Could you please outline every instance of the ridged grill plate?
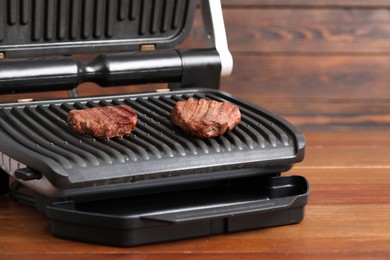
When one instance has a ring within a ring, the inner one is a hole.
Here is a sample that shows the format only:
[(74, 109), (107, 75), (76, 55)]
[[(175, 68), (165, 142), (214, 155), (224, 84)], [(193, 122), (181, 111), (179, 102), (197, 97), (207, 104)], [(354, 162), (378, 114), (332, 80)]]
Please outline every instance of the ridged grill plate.
[[(55, 186), (63, 188), (81, 187), (128, 182), (137, 182), (145, 180), (197, 174), (206, 178), (208, 173), (213, 172), (292, 164), (303, 159), (304, 138), (301, 132), (282, 119), (260, 108), (247, 103), (218, 90), (187, 90), (162, 93), (148, 93), (117, 96), (43, 101), (23, 104), (5, 104), (0, 106), (0, 149), (4, 154), (41, 173), (49, 179)], [(219, 137), (206, 140), (191, 137), (170, 123), (170, 114), (176, 102), (191, 97), (230, 102), (239, 106), (242, 116), (240, 124), (231, 132)], [(104, 140), (97, 140), (91, 137), (74, 133), (66, 121), (68, 110), (119, 104), (127, 104), (136, 110), (139, 119), (136, 128), (129, 136)]]
[(48, 54), (61, 55), (88, 52), (104, 52), (138, 50), (141, 45), (154, 44), (157, 49), (166, 48), (171, 48), (178, 45), (185, 37), (191, 28), (196, 7), (196, 0), (0, 0), (0, 52), (5, 53), (6, 58), (17, 57), (40, 56)]

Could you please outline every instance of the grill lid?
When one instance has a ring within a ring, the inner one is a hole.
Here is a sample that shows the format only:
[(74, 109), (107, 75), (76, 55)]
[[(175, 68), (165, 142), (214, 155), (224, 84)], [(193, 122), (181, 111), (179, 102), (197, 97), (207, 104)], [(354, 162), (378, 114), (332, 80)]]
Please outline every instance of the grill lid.
[[(21, 104), (4, 104), (0, 106), (0, 150), (12, 158), (41, 173), (55, 186), (64, 189), (96, 186), (109, 184), (139, 182), (144, 180), (157, 179), (196, 174), (202, 178), (207, 178), (208, 173), (214, 172), (283, 165), (290, 165), (303, 159), (305, 141), (302, 133), (287, 122), (258, 107), (249, 104), (218, 90), (188, 90), (163, 93), (134, 94), (118, 96), (44, 101)], [(204, 140), (190, 137), (170, 123), (170, 113), (176, 102), (191, 97), (197, 99), (202, 98), (230, 102), (239, 106), (242, 116), (240, 124), (231, 132), (220, 137)], [(105, 140), (98, 140), (74, 133), (66, 123), (66, 118), (68, 110), (127, 103), (136, 110), (139, 120), (137, 126), (130, 136)]]
[(66, 55), (87, 52), (104, 52), (138, 50), (143, 46), (151, 46), (158, 49), (175, 47), (186, 37), (191, 28), (196, 7), (196, 0), (168, 0), (164, 1), (146, 0), (89, 0), (17, 1), (0, 0), (0, 53), (5, 53), (5, 57), (24, 57), (48, 55)]

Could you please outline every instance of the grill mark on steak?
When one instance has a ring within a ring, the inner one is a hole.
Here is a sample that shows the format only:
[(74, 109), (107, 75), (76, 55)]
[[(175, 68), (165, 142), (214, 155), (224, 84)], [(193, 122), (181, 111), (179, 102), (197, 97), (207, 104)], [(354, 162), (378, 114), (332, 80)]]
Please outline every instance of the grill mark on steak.
[(183, 119), (182, 117), (183, 123), (185, 123), (189, 122), (189, 121), (195, 112), (198, 106), (198, 103), (194, 102), (185, 102), (181, 112), (183, 115)]
[(238, 106), (232, 104), (227, 102), (221, 102), (203, 99), (197, 100), (190, 98), (188, 100), (182, 101), (178, 101), (171, 114), (171, 120), (173, 124), (181, 128), (185, 132), (195, 137), (204, 138), (210, 138), (219, 136), (224, 134), (228, 131), (230, 131), (241, 121), (241, 115)]
[(197, 129), (201, 128), (202, 120), (207, 112), (209, 105), (207, 101), (204, 99), (202, 99), (197, 102), (196, 101), (193, 103), (197, 103), (196, 109), (195, 110), (187, 123), (188, 124), (192, 124), (192, 128)]
[(73, 110), (69, 111), (67, 119), (69, 125), (75, 132), (92, 136), (99, 139), (104, 139), (129, 135), (136, 125), (138, 119), (134, 110), (130, 107), (126, 105), (119, 105), (115, 106), (111, 106), (97, 107), (80, 110)]
[(235, 119), (240, 116), (239, 108), (237, 106), (227, 105), (229, 104), (225, 102), (220, 108), (220, 110), (218, 116), (217, 116), (215, 121), (217, 122), (221, 122), (221, 123), (226, 121), (226, 125), (227, 129), (231, 130), (239, 123), (234, 120), (225, 120), (226, 115), (228, 115), (232, 118)]
[(204, 121), (209, 127), (209, 131), (214, 131), (221, 132), (225, 133), (227, 131), (228, 127), (228, 122), (226, 122), (220, 121), (222, 120), (224, 115), (229, 115), (228, 111), (224, 111), (224, 109), (226, 102), (221, 105), (216, 101), (215, 101), (210, 104), (209, 114), (208, 112), (207, 118), (204, 119)]

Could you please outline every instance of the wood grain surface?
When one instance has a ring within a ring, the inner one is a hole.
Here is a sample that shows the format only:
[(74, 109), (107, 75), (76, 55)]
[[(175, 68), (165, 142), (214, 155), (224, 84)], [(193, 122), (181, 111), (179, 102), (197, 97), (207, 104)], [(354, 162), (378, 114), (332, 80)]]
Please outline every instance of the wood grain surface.
[[(301, 224), (245, 232), (129, 248), (108, 247), (59, 239), (50, 235), (50, 223), (32, 207), (13, 200), (6, 195), (0, 196), (0, 259), (126, 259), (130, 257), (137, 259), (327, 259), (390, 259), (390, 253), (390, 36), (390, 1), (386, 0), (244, 0), (240, 1), (222, 0), (228, 39), (234, 60), (234, 69), (232, 75), (222, 79), (221, 89), (282, 116), (303, 130), (307, 140), (306, 159), (283, 175), (302, 175), (308, 179), (311, 190), (304, 220)], [(101, 88), (88, 82), (78, 87), (82, 96), (148, 91), (167, 86), (163, 84)], [(191, 35), (180, 47), (184, 48), (204, 46), (204, 29), (198, 12)], [(66, 97), (66, 91), (23, 95), (5, 95), (0, 97), (0, 103), (28, 97), (36, 99), (59, 98)]]

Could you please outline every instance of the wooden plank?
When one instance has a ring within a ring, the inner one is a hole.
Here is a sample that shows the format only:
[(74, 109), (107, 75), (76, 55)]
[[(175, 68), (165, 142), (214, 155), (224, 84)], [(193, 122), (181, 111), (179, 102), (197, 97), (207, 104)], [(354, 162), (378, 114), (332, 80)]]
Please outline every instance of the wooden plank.
[(349, 99), (335, 98), (331, 99), (319, 98), (279, 98), (252, 96), (246, 96), (245, 99), (263, 107), (274, 113), (281, 115), (300, 127), (305, 130), (312, 129), (319, 129), (323, 130), (352, 128), (357, 129), (386, 129), (390, 127), (390, 99)]
[[(386, 8), (374, 9), (333, 9), (325, 8), (321, 9), (289, 8), (284, 9), (266, 8), (228, 8), (223, 10), (229, 46), (232, 52), (293, 53), (361, 53), (380, 54), (384, 52), (390, 52), (390, 17)], [(204, 32), (201, 20), (198, 14), (191, 32), (183, 47), (198, 47), (204, 45)]]
[[(329, 148), (338, 147), (348, 147), (353, 148), (358, 147), (363, 148), (370, 149), (374, 147), (386, 147), (390, 148), (390, 133), (387, 129), (382, 131), (323, 131), (319, 132), (315, 131), (313, 132), (309, 131), (305, 132), (307, 140), (311, 147), (325, 147)], [(390, 166), (390, 159), (387, 165)]]
[(361, 98), (357, 99), (349, 98), (315, 98), (313, 97), (309, 99), (305, 98), (297, 98), (279, 97), (281, 98), (266, 96), (262, 97), (259, 95), (249, 96), (251, 95), (240, 95), (244, 98), (277, 113), (281, 113), (285, 115), (314, 116), (320, 115), (327, 116), (338, 116), (342, 117), (363, 115), (368, 116), (372, 116), (372, 119), (379, 115), (384, 115), (389, 113), (390, 109), (390, 100), (385, 98), (380, 99), (368, 98), (365, 99)]
[[(13, 256), (26, 256), (32, 254), (69, 256), (69, 252), (76, 254), (90, 254), (97, 258), (112, 255), (120, 255), (125, 254), (136, 255), (140, 254), (144, 255), (151, 254), (157, 256), (168, 254), (173, 254), (178, 257), (189, 252), (205, 257), (210, 254), (236, 254), (243, 255), (255, 252), (260, 252), (279, 255), (286, 252), (311, 255), (318, 253), (325, 253), (335, 250), (348, 252), (363, 253), (368, 251), (382, 253), (389, 252), (388, 244), (390, 240), (387, 221), (390, 213), (390, 206), (385, 204), (337, 205), (309, 204), (306, 209), (306, 216), (303, 222), (297, 225), (286, 226), (269, 229), (255, 230), (220, 236), (174, 242), (131, 248), (123, 248), (100, 246), (54, 238), (47, 234), (48, 230), (45, 222), (35, 221), (34, 217), (30, 222), (27, 217), (22, 220), (7, 219), (2, 226), (2, 231), (1, 237), (3, 242), (0, 246), (1, 253)], [(28, 225), (33, 221), (37, 225), (32, 229), (32, 225)], [(16, 229), (9, 229), (4, 227), (13, 227)], [(21, 249), (21, 245), (29, 244)]]
[[(351, 152), (351, 147), (333, 147), (331, 150), (324, 147), (308, 147), (306, 150), (306, 157), (303, 163), (297, 165), (297, 167), (304, 168), (310, 168), (347, 169), (355, 169), (360, 168), (369, 170), (375, 168), (385, 168), (390, 170), (389, 162), (386, 162), (390, 151), (390, 147), (376, 147), (372, 148), (362, 147), (353, 147), (353, 155)], [(357, 134), (358, 137), (361, 137)]]
[(264, 97), (275, 97), (306, 98), (310, 100), (312, 98), (369, 99), (386, 99), (390, 98), (390, 88), (387, 86), (390, 81), (390, 60), (388, 56), (356, 56), (340, 55), (336, 56), (298, 55), (236, 55), (233, 56), (234, 60), (234, 67), (232, 75), (222, 79), (221, 88), (236, 95), (253, 99)]
[(276, 0), (239, 0), (241, 1), (233, 0), (221, 0), (224, 7), (250, 6), (263, 7), (325, 7), (329, 8), (334, 7), (360, 7), (364, 8), (371, 7), (390, 7), (390, 1), (386, 0), (373, 0), (369, 1), (365, 0), (318, 0), (314, 1), (310, 0)]

